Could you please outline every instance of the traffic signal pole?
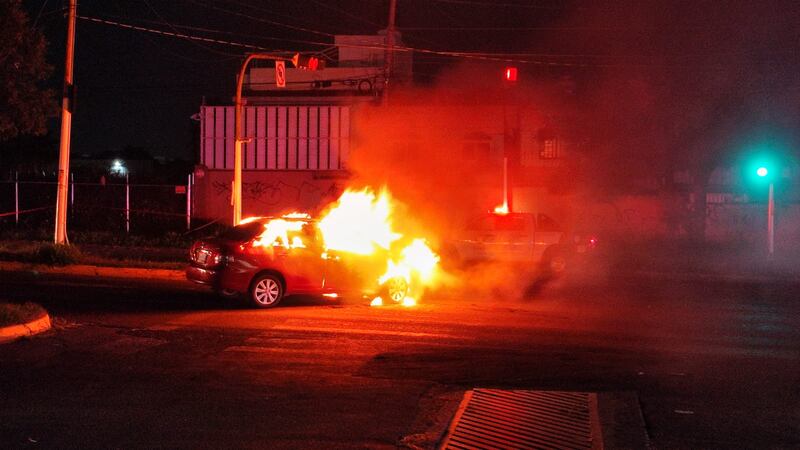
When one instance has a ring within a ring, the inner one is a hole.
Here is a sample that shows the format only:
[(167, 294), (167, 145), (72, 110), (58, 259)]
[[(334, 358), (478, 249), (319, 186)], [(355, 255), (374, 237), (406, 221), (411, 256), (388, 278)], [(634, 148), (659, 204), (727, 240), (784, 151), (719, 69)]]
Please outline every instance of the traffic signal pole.
[(772, 259), (774, 252), (774, 183), (770, 182), (769, 187), (768, 203), (767, 232), (768, 256)]
[(231, 202), (233, 211), (232, 218), (232, 223), (234, 227), (241, 222), (242, 206), (242, 143), (247, 142), (249, 139), (242, 138), (242, 112), (243, 108), (242, 97), (243, 81), (247, 67), (252, 60), (294, 61), (293, 59), (264, 53), (255, 53), (247, 55), (241, 66), (238, 77), (235, 96), (234, 137), (234, 173), (233, 177)]
[(394, 56), (394, 47), (396, 8), (396, 0), (390, 0), (389, 16), (387, 30), (387, 48), (385, 58), (383, 100), (384, 105), (388, 105), (389, 97), (389, 90), (390, 80), (393, 74)]
[(73, 73), (76, 15), (77, 0), (70, 0), (68, 10), (68, 22), (64, 80), (62, 98), (62, 109), (58, 177), (55, 222), (55, 233), (54, 240), (55, 244), (68, 244), (66, 231), (68, 188), (68, 180), (70, 156), (71, 121), (74, 94)]

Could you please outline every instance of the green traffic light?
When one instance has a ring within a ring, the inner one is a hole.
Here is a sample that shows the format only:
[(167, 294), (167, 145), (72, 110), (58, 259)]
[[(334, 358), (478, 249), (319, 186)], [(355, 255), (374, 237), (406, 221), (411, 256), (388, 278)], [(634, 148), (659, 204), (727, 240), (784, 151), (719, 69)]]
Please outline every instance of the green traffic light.
[(768, 170), (767, 168), (762, 166), (763, 167), (759, 167), (756, 172), (758, 176), (763, 177), (764, 177), (768, 174)]

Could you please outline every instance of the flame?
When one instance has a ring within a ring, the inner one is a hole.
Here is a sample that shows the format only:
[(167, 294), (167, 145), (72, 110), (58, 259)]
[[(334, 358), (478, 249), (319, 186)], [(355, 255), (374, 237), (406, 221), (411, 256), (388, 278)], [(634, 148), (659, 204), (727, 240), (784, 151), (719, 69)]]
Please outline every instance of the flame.
[(396, 262), (392, 260), (388, 260), (388, 267), (386, 273), (379, 279), (379, 283), (383, 284), (390, 279), (396, 277), (401, 277), (405, 278), (407, 282), (411, 282), (413, 275), (418, 275), (423, 283), (431, 282), (439, 260), (439, 258), (428, 246), (423, 239), (414, 239), (413, 242), (402, 250), (400, 260)]
[[(289, 233), (300, 233), (308, 222), (303, 220), (293, 220), (296, 219), (306, 219), (310, 217), (307, 213), (291, 213), (278, 218), (267, 221), (264, 225), (264, 230), (252, 243), (252, 247), (275, 247), (298, 248), (305, 248), (306, 246), (301, 236), (295, 234), (290, 237)], [(241, 221), (240, 224), (249, 223), (263, 218), (260, 217), (250, 217)]]
[[(402, 277), (409, 287), (402, 305), (413, 306), (417, 301), (408, 295), (413, 291), (416, 295), (421, 294), (423, 288), (433, 282), (439, 258), (422, 238), (409, 239), (393, 228), (392, 215), (393, 205), (391, 195), (384, 189), (378, 194), (368, 188), (361, 190), (346, 190), (339, 199), (330, 206), (316, 225), (320, 233), (322, 252), (320, 256), (324, 259), (340, 259), (348, 254), (369, 256), (371, 264), (377, 269), (371, 276), (377, 275), (384, 266), (386, 272), (375, 280), (381, 285), (396, 277)], [(312, 223), (307, 213), (294, 212), (265, 222), (263, 231), (252, 243), (252, 247), (264, 247), (305, 248), (308, 243), (303, 240), (307, 235), (304, 227)], [(382, 297), (376, 297), (371, 304), (376, 307), (383, 304)], [(245, 219), (240, 223), (247, 223), (264, 218), (254, 217)]]
[(504, 200), (504, 202), (500, 205), (494, 208), (494, 213), (504, 215), (509, 214), (510, 210), (509, 212), (508, 204), (506, 200)]
[(384, 189), (378, 197), (369, 188), (361, 191), (346, 190), (324, 217), (320, 220), (318, 226), (323, 235), (326, 249), (337, 250), (362, 255), (368, 255), (373, 253), (376, 246), (387, 250), (393, 241), (397, 240), (400, 236), (392, 231), (390, 216), (390, 199), (388, 194)]

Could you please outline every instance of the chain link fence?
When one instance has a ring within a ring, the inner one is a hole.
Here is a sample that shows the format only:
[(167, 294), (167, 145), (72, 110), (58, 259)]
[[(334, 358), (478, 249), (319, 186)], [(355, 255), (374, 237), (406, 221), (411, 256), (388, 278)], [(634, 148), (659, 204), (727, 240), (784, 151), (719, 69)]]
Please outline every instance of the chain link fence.
[[(68, 228), (77, 231), (98, 231), (154, 235), (169, 232), (185, 232), (191, 228), (192, 199), (191, 192), (191, 176), (184, 185), (162, 184), (98, 183), (70, 182), (68, 197)], [(57, 185), (56, 181), (0, 181), (0, 230), (16, 228), (43, 229), (54, 226)]]

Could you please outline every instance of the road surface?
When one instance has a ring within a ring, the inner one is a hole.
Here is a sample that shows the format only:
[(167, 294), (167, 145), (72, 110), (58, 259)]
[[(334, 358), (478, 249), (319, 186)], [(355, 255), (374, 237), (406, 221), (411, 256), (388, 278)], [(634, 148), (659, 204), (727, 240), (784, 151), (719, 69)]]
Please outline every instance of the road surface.
[(453, 292), (431, 295), (415, 307), (370, 307), (364, 302), (306, 298), (287, 299), (281, 307), (261, 312), (222, 302), (203, 289), (176, 280), (142, 280), (0, 271), (0, 295), (6, 300), (40, 302), (53, 314), (55, 329), (43, 335), (0, 347), (0, 448), (122, 447), (239, 448), (385, 448), (434, 446), (466, 390), (477, 387), (611, 393), (633, 400), (624, 405), (643, 418), (642, 430), (655, 448), (800, 448), (800, 286), (792, 283), (683, 280), (658, 277), (613, 277), (578, 283), (562, 282), (547, 286), (525, 301), (501, 293), (476, 296)]

